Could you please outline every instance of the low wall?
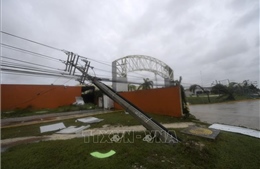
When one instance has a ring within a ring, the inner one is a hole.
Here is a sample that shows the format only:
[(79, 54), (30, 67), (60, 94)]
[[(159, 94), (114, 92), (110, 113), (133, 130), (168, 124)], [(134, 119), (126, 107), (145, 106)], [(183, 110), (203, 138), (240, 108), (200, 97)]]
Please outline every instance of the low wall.
[[(141, 90), (130, 92), (120, 92), (119, 94), (128, 100), (136, 106), (142, 110), (147, 113), (151, 113), (165, 115), (176, 117), (181, 117), (182, 115), (181, 95), (180, 88), (179, 86), (173, 86), (175, 87), (162, 88), (145, 90)], [(123, 109), (115, 101), (114, 105), (115, 109)]]
[(17, 108), (23, 108), (32, 107), (33, 109), (52, 108), (56, 108), (60, 106), (69, 105), (75, 102), (75, 97), (77, 96), (81, 96), (81, 87), (79, 86), (67, 86), (45, 85), (18, 85), (2, 84), (1, 87), (1, 111), (12, 110), (16, 109)]

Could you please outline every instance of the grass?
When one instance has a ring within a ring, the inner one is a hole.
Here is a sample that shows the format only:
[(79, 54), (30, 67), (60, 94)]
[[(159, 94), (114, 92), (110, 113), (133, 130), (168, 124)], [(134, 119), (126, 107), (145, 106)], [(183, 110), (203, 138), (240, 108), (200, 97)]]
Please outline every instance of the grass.
[(1, 117), (2, 119), (5, 118), (19, 117), (30, 116), (44, 114), (56, 113), (67, 112), (74, 111), (85, 110), (89, 110), (97, 108), (95, 107), (97, 106), (91, 103), (86, 103), (88, 104), (80, 105), (75, 105), (63, 106), (53, 109), (44, 109), (36, 110), (31, 107), (30, 106), (24, 109), (16, 109), (12, 111), (5, 111), (1, 112)]
[(212, 147), (212, 151), (213, 155), (218, 156), (218, 160), (216, 162), (216, 168), (224, 168), (221, 166), (225, 166), (225, 168), (238, 168), (243, 169), (258, 168), (260, 165), (259, 157), (260, 153), (260, 148), (259, 139), (241, 135), (224, 132), (222, 132), (221, 137), (217, 140), (221, 143), (216, 144)]
[[(185, 98), (187, 99), (187, 103), (188, 101), (191, 105), (196, 104), (210, 104), (207, 97), (199, 97), (193, 96), (195, 97), (189, 97)], [(216, 97), (210, 97), (211, 103), (213, 103), (224, 102)]]
[[(182, 142), (174, 145), (174, 146), (163, 143), (147, 143), (142, 140), (145, 136), (145, 132), (133, 132), (125, 135), (123, 140), (129, 140), (133, 143), (125, 143), (122, 141), (118, 143), (110, 143), (111, 135), (89, 137), (85, 138), (78, 138), (67, 140), (45, 141), (27, 144), (23, 144), (9, 148), (6, 152), (1, 153), (2, 168), (16, 168), (25, 169), (35, 168), (39, 169), (48, 168), (52, 168), (56, 169), (63, 168), (75, 168), (79, 169), (84, 168), (100, 168), (104, 169), (113, 168), (144, 168), (148, 169), (167, 168), (165, 169), (174, 168), (199, 168), (234, 169), (239, 168), (250, 169), (259, 168), (260, 164), (259, 158), (260, 154), (260, 148), (259, 139), (237, 134), (225, 132), (220, 132), (216, 140), (212, 140), (194, 136), (188, 135), (181, 133), (181, 129), (173, 129)], [(140, 124), (131, 116), (122, 111), (104, 114), (94, 116), (105, 120), (101, 122), (90, 126), (93, 128), (100, 127), (105, 124), (130, 126)], [(17, 127), (5, 128), (2, 129), (2, 139), (26, 136), (36, 136), (41, 135), (39, 128), (42, 125), (52, 124), (57, 122), (47, 123)], [(196, 121), (193, 117), (186, 119), (175, 118), (167, 116), (148, 114), (161, 123), (167, 123), (189, 121)], [(117, 152), (111, 157), (104, 159), (98, 159), (91, 156), (90, 153), (96, 151), (103, 153), (110, 151), (111, 149)], [(61, 121), (67, 126), (72, 125), (80, 126), (85, 124), (79, 122), (75, 122), (75, 119)], [(44, 133), (44, 135), (52, 134), (54, 132)]]
[[(55, 133), (53, 132), (40, 133), (40, 126), (63, 122), (66, 127), (71, 126), (78, 126), (87, 125), (85, 124), (80, 122), (76, 122), (76, 118), (71, 119), (46, 123), (23, 126), (6, 128), (2, 128), (1, 131), (1, 139), (13, 138), (17, 137), (34, 136), (49, 135)], [(126, 115), (124, 111), (118, 111), (120, 112), (116, 112), (105, 114), (95, 115), (94, 117), (105, 119), (99, 123), (93, 124), (91, 124), (91, 128), (94, 128), (101, 127), (106, 124), (119, 126), (118, 125), (130, 126), (135, 125), (140, 125), (140, 123), (131, 116), (132, 115), (127, 114)], [(161, 123), (165, 123), (182, 122), (194, 120), (194, 118), (192, 117), (188, 119), (183, 119), (166, 116), (161, 115), (149, 114), (147, 115), (149, 115), (157, 121)]]
[[(100, 168), (104, 169), (121, 168), (129, 169), (136, 168), (142, 168), (151, 169), (164, 168), (168, 169), (173, 168), (187, 168), (202, 169), (206, 168), (227, 169), (235, 169), (239, 168), (246, 169), (258, 169), (260, 165), (259, 157), (260, 155), (260, 145), (258, 139), (233, 133), (221, 132), (216, 140), (210, 140), (198, 137), (186, 135), (181, 133), (177, 130), (178, 136), (182, 138), (183, 142), (172, 146), (162, 143), (148, 143), (141, 140), (143, 139), (137, 139), (137, 136), (145, 137), (144, 133), (132, 133), (125, 136), (128, 139), (136, 138), (133, 143), (94, 143), (92, 136), (87, 144), (82, 138), (60, 141), (50, 141), (28, 144), (20, 145), (9, 149), (5, 152), (1, 154), (2, 162), (2, 168), (16, 168), (25, 169), (35, 168), (40, 169), (51, 168), (56, 169), (71, 168), (75, 168), (79, 169), (84, 168), (88, 168), (95, 169)], [(106, 159), (98, 159), (91, 156), (90, 152), (97, 151), (104, 153), (111, 150), (116, 151), (116, 154)], [(204, 145), (203, 148), (197, 147), (198, 143)], [(108, 139), (109, 136), (105, 136), (104, 139)]]

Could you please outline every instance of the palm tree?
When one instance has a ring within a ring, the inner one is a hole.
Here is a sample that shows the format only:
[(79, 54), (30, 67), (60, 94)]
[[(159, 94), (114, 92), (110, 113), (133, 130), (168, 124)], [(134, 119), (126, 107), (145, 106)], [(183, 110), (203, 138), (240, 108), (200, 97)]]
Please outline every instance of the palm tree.
[(150, 81), (149, 78), (145, 78), (143, 79), (144, 81), (145, 82), (141, 84), (138, 88), (138, 90), (142, 90), (149, 89), (153, 88), (153, 81)]
[(136, 90), (136, 86), (131, 84), (128, 84), (128, 91), (135, 91)]
[(199, 88), (204, 92), (202, 93), (206, 93), (208, 98), (209, 104), (211, 101), (210, 102), (209, 92), (207, 91), (205, 91), (205, 89), (199, 85), (195, 84), (194, 84), (190, 86), (189, 90), (194, 93), (197, 88)]

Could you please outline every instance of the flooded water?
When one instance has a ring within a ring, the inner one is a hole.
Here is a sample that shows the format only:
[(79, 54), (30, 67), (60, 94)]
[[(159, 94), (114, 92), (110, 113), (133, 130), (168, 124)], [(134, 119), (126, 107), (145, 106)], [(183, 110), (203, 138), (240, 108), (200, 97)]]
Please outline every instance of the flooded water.
[(195, 115), (196, 117), (202, 121), (209, 123), (219, 123), (238, 126), (243, 126), (249, 128), (256, 129), (260, 130), (260, 114), (259, 110), (260, 100), (248, 100), (246, 101), (239, 101), (224, 103), (215, 104), (201, 105), (190, 105), (190, 110), (191, 114)]

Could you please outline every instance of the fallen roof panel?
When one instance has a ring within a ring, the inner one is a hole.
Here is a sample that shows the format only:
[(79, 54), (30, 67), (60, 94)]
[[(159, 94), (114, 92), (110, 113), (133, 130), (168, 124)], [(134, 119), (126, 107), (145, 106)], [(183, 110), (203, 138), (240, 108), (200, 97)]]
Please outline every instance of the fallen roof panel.
[(103, 119), (99, 119), (94, 117), (89, 117), (85, 118), (81, 118), (76, 120), (84, 123), (88, 123), (91, 124), (92, 123), (96, 123), (102, 121), (103, 121)]
[(251, 136), (253, 137), (260, 138), (260, 131), (255, 130), (241, 127), (227, 125), (219, 124), (211, 124), (213, 125), (209, 126), (209, 128), (217, 129), (230, 132), (239, 133), (245, 135)]
[(66, 128), (64, 124), (61, 122), (62, 123), (58, 123), (50, 125), (40, 126), (40, 131), (41, 133), (53, 131), (59, 130), (65, 128)]
[(61, 130), (55, 133), (63, 134), (67, 134), (78, 133), (84, 130), (85, 129), (90, 127), (90, 125), (86, 125), (88, 126), (83, 126), (76, 128), (75, 126), (71, 126), (67, 128)]

